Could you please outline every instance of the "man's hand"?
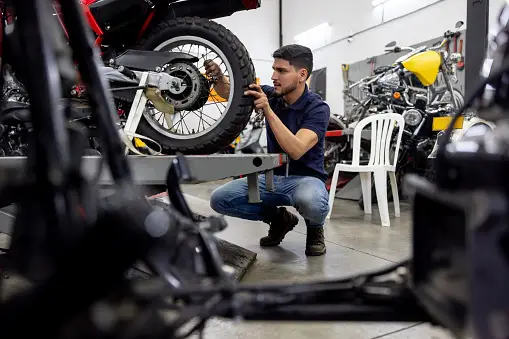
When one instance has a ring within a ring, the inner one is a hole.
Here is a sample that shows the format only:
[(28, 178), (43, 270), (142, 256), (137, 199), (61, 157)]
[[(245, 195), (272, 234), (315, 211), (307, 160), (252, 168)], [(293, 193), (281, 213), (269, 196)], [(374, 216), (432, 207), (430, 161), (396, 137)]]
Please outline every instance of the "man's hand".
[(262, 109), (268, 123), (272, 130), (277, 141), (283, 150), (289, 155), (291, 159), (296, 160), (300, 159), (303, 155), (317, 143), (318, 137), (316, 133), (308, 129), (302, 128), (294, 135), (284, 124), (271, 109), (266, 95), (258, 84), (250, 84), (250, 89), (243, 94), (253, 96), (255, 99), (254, 103), (257, 111), (258, 110)]
[(218, 77), (222, 76), (222, 72), (219, 66), (214, 61), (210, 60), (206, 60), (204, 61), (205, 71), (206, 75), (210, 77)]
[(224, 99), (228, 99), (230, 92), (230, 83), (228, 77), (223, 74), (219, 65), (212, 60), (205, 60), (204, 63), (205, 68), (205, 72), (208, 77), (213, 77), (217, 80), (214, 84), (214, 89), (219, 96)]
[(254, 103), (256, 110), (263, 110), (263, 111), (266, 116), (271, 113), (273, 113), (270, 107), (267, 96), (266, 95), (258, 84), (252, 84), (248, 86), (252, 89), (247, 91), (243, 94), (252, 96), (255, 98)]

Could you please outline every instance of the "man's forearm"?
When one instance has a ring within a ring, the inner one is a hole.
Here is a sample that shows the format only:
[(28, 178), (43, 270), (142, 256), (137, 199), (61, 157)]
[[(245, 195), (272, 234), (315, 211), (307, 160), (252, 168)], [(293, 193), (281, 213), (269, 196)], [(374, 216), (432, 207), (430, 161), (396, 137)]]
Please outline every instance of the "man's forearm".
[(266, 120), (269, 124), (271, 128), (278, 143), (285, 152), (289, 155), (292, 160), (298, 160), (306, 151), (302, 141), (285, 126), (283, 122), (279, 119), (275, 113), (272, 110), (266, 114)]
[(220, 97), (224, 99), (228, 99), (229, 98), (230, 90), (230, 84), (229, 79), (227, 76), (221, 75), (222, 76), (218, 76), (218, 78), (213, 87), (215, 91)]

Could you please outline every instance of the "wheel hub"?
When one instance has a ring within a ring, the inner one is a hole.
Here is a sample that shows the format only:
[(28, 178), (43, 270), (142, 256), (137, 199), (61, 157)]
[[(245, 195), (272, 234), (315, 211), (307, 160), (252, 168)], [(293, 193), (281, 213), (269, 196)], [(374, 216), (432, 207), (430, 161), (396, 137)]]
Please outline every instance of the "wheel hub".
[(172, 80), (169, 91), (171, 94), (178, 95), (183, 93), (188, 87), (186, 83), (182, 80)]
[(165, 99), (179, 111), (184, 110), (195, 110), (204, 105), (208, 98), (209, 93), (208, 82), (206, 78), (202, 75), (197, 67), (193, 64), (185, 62), (180, 62), (169, 66), (164, 70), (170, 75), (180, 79), (180, 81), (176, 80), (172, 81), (170, 89), (165, 94)]

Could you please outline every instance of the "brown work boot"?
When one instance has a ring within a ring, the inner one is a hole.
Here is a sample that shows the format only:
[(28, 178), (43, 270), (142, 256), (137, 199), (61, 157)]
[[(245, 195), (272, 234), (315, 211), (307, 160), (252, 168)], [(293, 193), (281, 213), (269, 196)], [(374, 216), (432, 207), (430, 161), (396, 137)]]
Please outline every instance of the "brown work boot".
[(308, 256), (320, 256), (326, 254), (326, 249), (324, 237), (324, 231), (323, 227), (308, 227), (306, 237), (306, 249), (305, 254)]
[(286, 210), (287, 209), (281, 206), (275, 216), (270, 223), (269, 231), (267, 236), (260, 239), (260, 246), (265, 247), (270, 247), (279, 245), (284, 238), (286, 234), (292, 230), (298, 223), (298, 218), (294, 215)]

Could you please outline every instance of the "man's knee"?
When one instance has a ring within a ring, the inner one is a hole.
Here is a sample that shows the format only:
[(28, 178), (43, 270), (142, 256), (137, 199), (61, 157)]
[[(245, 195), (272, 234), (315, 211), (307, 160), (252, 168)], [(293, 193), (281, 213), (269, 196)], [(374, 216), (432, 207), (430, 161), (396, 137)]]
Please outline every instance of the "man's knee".
[(235, 180), (225, 184), (217, 188), (211, 193), (210, 200), (210, 206), (214, 211), (218, 213), (225, 214), (226, 211), (231, 208), (232, 201), (244, 195), (244, 183), (240, 181), (240, 178), (239, 181)]
[(227, 194), (225, 194), (225, 192), (224, 185), (217, 188), (211, 193), (210, 200), (210, 206), (215, 212), (219, 213), (223, 213), (226, 207), (227, 202), (226, 198)]
[(304, 218), (312, 220), (324, 220), (329, 210), (327, 190), (322, 182), (315, 182), (314, 180), (310, 180), (309, 182), (302, 185), (298, 188), (295, 194), (295, 207)]

